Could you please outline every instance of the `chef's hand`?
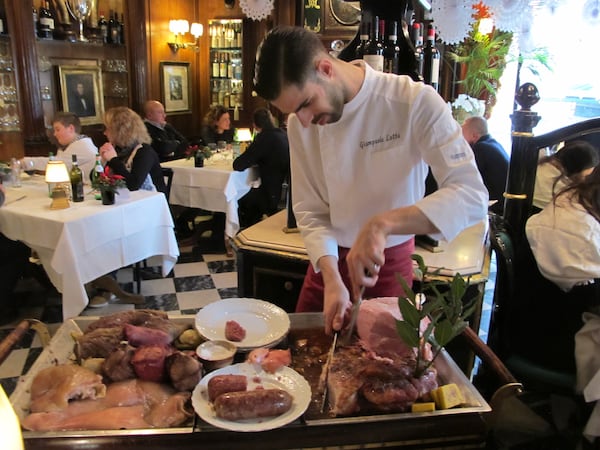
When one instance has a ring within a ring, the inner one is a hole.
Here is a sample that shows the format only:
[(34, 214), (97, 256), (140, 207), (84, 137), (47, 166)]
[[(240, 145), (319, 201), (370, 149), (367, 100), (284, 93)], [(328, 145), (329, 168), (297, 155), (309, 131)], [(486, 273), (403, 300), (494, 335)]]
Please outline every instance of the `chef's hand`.
[(361, 229), (355, 241), (346, 258), (350, 280), (352, 285), (352, 295), (354, 299), (358, 298), (362, 286), (371, 287), (375, 285), (378, 279), (379, 270), (385, 261), (384, 251), (387, 238), (387, 233), (378, 216), (374, 216)]
[(329, 255), (319, 258), (318, 265), (323, 278), (324, 288), (324, 303), (323, 310), (325, 326), (325, 333), (330, 335), (335, 331), (341, 330), (351, 310), (351, 304), (349, 293), (342, 279), (338, 269), (337, 258)]
[(113, 158), (117, 156), (117, 152), (113, 146), (110, 142), (106, 142), (100, 147), (99, 152), (101, 157), (104, 164), (109, 161)]

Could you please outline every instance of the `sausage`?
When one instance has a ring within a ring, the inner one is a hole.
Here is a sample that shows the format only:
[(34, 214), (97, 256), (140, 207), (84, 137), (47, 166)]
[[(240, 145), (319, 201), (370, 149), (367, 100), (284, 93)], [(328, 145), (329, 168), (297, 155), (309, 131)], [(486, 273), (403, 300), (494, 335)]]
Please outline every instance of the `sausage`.
[(218, 396), (225, 393), (243, 391), (247, 391), (247, 378), (243, 375), (218, 375), (211, 378), (207, 383), (209, 401), (213, 402)]
[(218, 396), (214, 402), (214, 406), (217, 417), (227, 420), (240, 420), (281, 415), (289, 410), (292, 405), (293, 397), (286, 391), (279, 389), (259, 389), (250, 391), (226, 393)]

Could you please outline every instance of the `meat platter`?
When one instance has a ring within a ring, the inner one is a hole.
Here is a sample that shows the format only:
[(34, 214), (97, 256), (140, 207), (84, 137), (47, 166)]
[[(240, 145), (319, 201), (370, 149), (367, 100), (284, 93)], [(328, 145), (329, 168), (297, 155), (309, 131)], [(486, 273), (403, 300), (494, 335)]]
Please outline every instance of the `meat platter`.
[[(443, 351), (435, 363), (438, 376), (444, 383), (457, 383), (467, 404), (459, 408), (423, 413), (384, 413), (343, 417), (330, 417), (326, 414), (320, 414), (310, 407), (303, 416), (282, 428), (256, 433), (237, 433), (218, 429), (197, 417), (184, 426), (177, 428), (129, 430), (59, 432), (23, 432), (27, 449), (42, 448), (69, 448), (82, 438), (97, 442), (96, 448), (111, 448), (127, 439), (128, 448), (161, 448), (165, 442), (180, 448), (197, 448), (199, 441), (212, 445), (227, 443), (228, 448), (248, 448), (248, 445), (260, 441), (261, 448), (285, 448), (293, 443), (295, 448), (358, 443), (370, 443), (374, 436), (382, 442), (422, 442), (425, 449), (433, 442), (464, 442), (467, 449), (471, 443), (475, 448), (485, 440), (486, 426), (482, 418), (492, 409), (447, 354)], [(11, 397), (11, 401), (19, 418), (23, 418), (29, 410), (30, 396), (29, 391), (32, 380), (41, 369), (72, 359), (74, 349), (72, 335), (84, 330), (97, 317), (80, 317), (63, 323), (29, 371), (20, 381)], [(290, 336), (301, 336), (302, 331), (322, 327), (322, 315), (318, 313), (289, 314), (291, 325)], [(171, 320), (187, 324), (194, 324), (195, 315), (170, 317)], [(278, 346), (285, 347), (291, 344), (287, 338)], [(317, 393), (313, 393), (313, 400), (318, 402)]]

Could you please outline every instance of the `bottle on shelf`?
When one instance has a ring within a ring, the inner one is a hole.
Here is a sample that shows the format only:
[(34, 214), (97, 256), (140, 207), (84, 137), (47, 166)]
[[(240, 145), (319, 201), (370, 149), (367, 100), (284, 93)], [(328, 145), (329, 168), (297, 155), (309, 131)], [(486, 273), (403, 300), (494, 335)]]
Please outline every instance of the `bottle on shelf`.
[(227, 78), (227, 67), (228, 61), (227, 63), (228, 57), (228, 53), (224, 52), (221, 52), (219, 63), (219, 77), (222, 78)]
[(364, 50), (369, 40), (369, 36), (370, 24), (368, 20), (363, 20), (360, 25), (360, 36), (359, 34), (360, 41), (355, 50), (355, 55), (356, 59), (363, 59), (364, 54)]
[(39, 25), (38, 12), (34, 5), (34, 7), (32, 9), (33, 18), (34, 30), (34, 35), (37, 34), (38, 29)]
[(119, 37), (119, 43), (121, 44), (125, 44), (125, 34), (124, 17), (123, 13), (121, 13), (119, 23), (118, 21)]
[(38, 16), (38, 37), (42, 39), (53, 39), (53, 34), (55, 26), (54, 16), (50, 9), (48, 0), (44, 0), (41, 5), (39, 9)]
[(370, 38), (365, 48), (364, 49), (363, 60), (373, 68), (378, 71), (383, 71), (384, 62), (383, 51), (384, 46), (380, 36), (381, 25), (385, 26), (385, 21), (378, 16), (374, 16), (372, 24)]
[(108, 43), (108, 23), (106, 19), (103, 11), (100, 12), (100, 17), (98, 23), (98, 27), (100, 31), (100, 35), (104, 44)]
[(72, 199), (73, 202), (82, 202), (84, 199), (84, 194), (83, 175), (81, 170), (78, 165), (77, 155), (73, 154), (72, 157), (72, 164), (69, 176), (70, 176)]
[(387, 43), (385, 44), (383, 53), (384, 57), (384, 72), (388, 73), (399, 74), (400, 48), (398, 44), (398, 21), (391, 21), (389, 27)]
[(213, 78), (219, 78), (220, 72), (220, 68), (219, 53), (217, 52), (213, 52), (213, 56), (211, 68), (211, 73)]
[(423, 75), (423, 63), (424, 59), (423, 50), (423, 41), (422, 28), (420, 23), (416, 22), (413, 25), (413, 41), (415, 49), (415, 56), (417, 63), (417, 70), (420, 77), (424, 76)]
[(435, 30), (432, 24), (429, 24), (427, 34), (427, 41), (423, 50), (424, 59), (423, 68), (423, 77), (425, 83), (431, 85), (434, 89), (438, 89), (440, 62), (440, 54), (435, 45)]
[(111, 9), (109, 13), (108, 30), (108, 42), (114, 44), (119, 44), (119, 33), (117, 21), (115, 18), (117, 14)]

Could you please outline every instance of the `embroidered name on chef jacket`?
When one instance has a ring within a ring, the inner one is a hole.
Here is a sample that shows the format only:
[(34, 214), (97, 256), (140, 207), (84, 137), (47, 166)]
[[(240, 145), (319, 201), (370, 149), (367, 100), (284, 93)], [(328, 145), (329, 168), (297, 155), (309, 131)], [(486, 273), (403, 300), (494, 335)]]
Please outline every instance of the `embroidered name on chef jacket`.
[(400, 134), (396, 132), (392, 133), (383, 135), (371, 140), (361, 140), (359, 144), (360, 148), (363, 150), (381, 151), (386, 149), (390, 147), (390, 143), (401, 138)]
[(441, 152), (447, 165), (450, 167), (458, 166), (468, 161), (472, 158), (472, 153), (467, 151), (464, 147), (449, 146), (451, 147), (443, 148)]

